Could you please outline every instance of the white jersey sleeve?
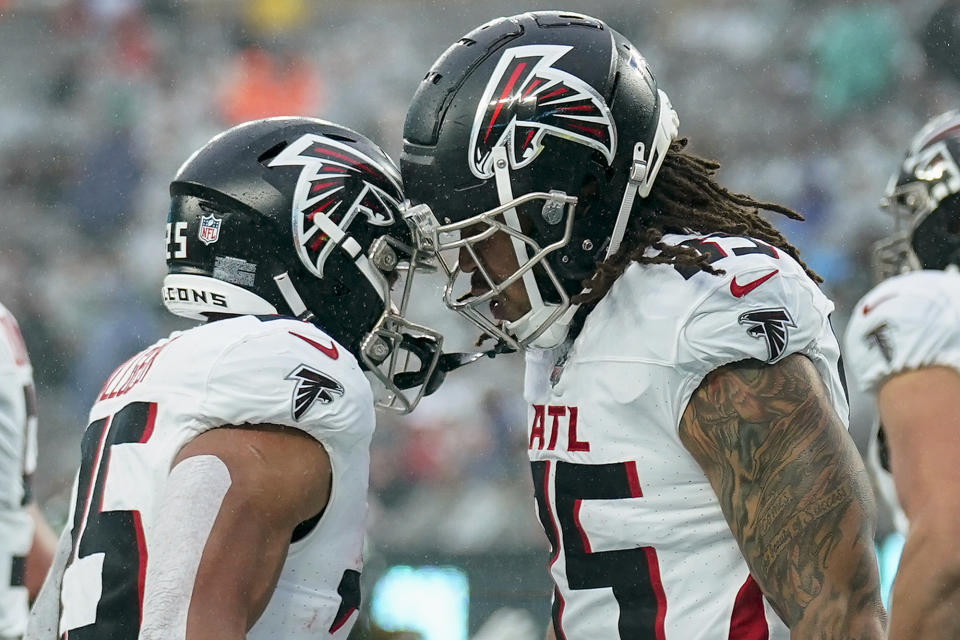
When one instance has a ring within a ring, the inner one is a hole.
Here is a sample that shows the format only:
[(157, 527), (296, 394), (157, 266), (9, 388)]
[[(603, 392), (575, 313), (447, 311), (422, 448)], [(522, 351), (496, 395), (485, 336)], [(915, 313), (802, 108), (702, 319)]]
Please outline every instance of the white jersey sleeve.
[(248, 424), (277, 424), (301, 429), (322, 442), (326, 434), (343, 431), (358, 423), (372, 422), (373, 402), (371, 388), (352, 354), (311, 325), (284, 320), (263, 323), (269, 330), (249, 335), (227, 346), (211, 366), (199, 409), (199, 419), (209, 427)]
[(876, 392), (884, 381), (896, 373), (928, 366), (948, 366), (960, 371), (960, 274), (937, 271), (917, 271), (895, 277), (883, 282), (865, 295), (856, 306), (847, 328), (845, 342), (848, 365), (861, 389), (867, 392)]
[(32, 371), (20, 331), (15, 318), (0, 304), (0, 637), (18, 637), (25, 630), (27, 611), (27, 591), (23, 584), (24, 563), (32, 542), (33, 521), (22, 506), (28, 499), (28, 476), (34, 471), (36, 456), (36, 418)]
[(679, 363), (690, 374), (701, 377), (722, 366), (746, 359), (753, 359), (772, 364), (791, 354), (798, 353), (813, 355), (818, 352), (824, 335), (832, 335), (828, 317), (834, 306), (802, 271), (784, 269), (785, 258), (776, 259), (760, 256), (753, 258), (749, 266), (728, 272), (723, 278), (714, 278), (718, 283), (692, 311), (687, 321), (683, 323), (679, 343)]
[(23, 477), (26, 470), (25, 465), (23, 439), (26, 431), (25, 392), (20, 373), (9, 359), (2, 341), (0, 341), (0, 509), (19, 508), (24, 496), (24, 488)]

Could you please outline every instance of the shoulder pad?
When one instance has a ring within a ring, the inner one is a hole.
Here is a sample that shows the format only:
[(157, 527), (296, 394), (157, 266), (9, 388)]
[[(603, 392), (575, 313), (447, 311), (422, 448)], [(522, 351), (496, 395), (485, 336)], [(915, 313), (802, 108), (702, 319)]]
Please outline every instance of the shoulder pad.
[(754, 359), (773, 364), (789, 354), (817, 348), (815, 343), (826, 336), (835, 342), (829, 324), (829, 318), (834, 306), (792, 258), (778, 251), (778, 256), (759, 255), (743, 261), (728, 260), (724, 273), (693, 310), (682, 327), (678, 342), (678, 362), (700, 376), (726, 364), (746, 359)]

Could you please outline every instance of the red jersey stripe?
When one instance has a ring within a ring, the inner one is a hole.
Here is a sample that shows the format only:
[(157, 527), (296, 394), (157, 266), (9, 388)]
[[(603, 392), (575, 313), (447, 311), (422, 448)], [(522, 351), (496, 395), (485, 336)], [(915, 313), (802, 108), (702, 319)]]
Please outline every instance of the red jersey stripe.
[(748, 576), (737, 595), (731, 615), (730, 628), (728, 636), (729, 640), (769, 640), (769, 631), (764, 608), (762, 592), (752, 576)]

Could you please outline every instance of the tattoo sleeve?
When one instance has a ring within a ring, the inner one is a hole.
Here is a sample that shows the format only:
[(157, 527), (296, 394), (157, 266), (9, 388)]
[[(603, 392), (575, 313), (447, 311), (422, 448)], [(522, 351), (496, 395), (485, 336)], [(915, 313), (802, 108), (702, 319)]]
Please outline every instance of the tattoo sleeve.
[(813, 630), (816, 638), (868, 638), (884, 624), (873, 545), (875, 507), (867, 475), (857, 451), (830, 402), (825, 388), (810, 360), (800, 355), (792, 355), (771, 366), (751, 359), (723, 367), (709, 374), (691, 398), (682, 418), (679, 432), (683, 443), (705, 471), (753, 575), (782, 619), (794, 631), (799, 628)]

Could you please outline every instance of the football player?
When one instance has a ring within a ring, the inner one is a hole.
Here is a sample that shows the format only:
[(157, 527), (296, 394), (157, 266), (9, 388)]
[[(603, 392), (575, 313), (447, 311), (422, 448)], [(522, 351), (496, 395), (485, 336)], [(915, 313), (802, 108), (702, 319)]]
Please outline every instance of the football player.
[(449, 273), (445, 302), (471, 319), (489, 336), (526, 353), (525, 399), (528, 403), (528, 446), (540, 520), (552, 547), (553, 631), (561, 640), (882, 637), (884, 623), (873, 544), (875, 507), (863, 464), (846, 430), (848, 412), (829, 315), (833, 307), (791, 245), (757, 213), (764, 210), (800, 217), (785, 207), (729, 192), (714, 180), (718, 164), (687, 153), (678, 134), (678, 118), (636, 47), (601, 21), (571, 13), (537, 12), (492, 21), (452, 44), (425, 76), (407, 113), (401, 167), (419, 246), (435, 251)]
[(952, 639), (960, 636), (960, 555), (956, 549), (957, 519), (960, 509), (957, 435), (960, 431), (960, 274), (960, 167), (960, 111), (950, 111), (931, 120), (913, 139), (899, 170), (893, 175), (882, 205), (893, 213), (897, 222), (893, 236), (877, 247), (877, 277), (882, 281), (857, 303), (845, 335), (846, 354), (860, 388), (874, 396), (879, 420), (869, 459), (878, 472), (878, 484), (897, 512), (909, 519), (909, 532), (900, 519), (900, 528), (907, 536), (891, 599), (890, 638)]
[(36, 467), (37, 447), (37, 418), (35, 392), (30, 361), (17, 321), (4, 306), (0, 303), (0, 640), (20, 638), (26, 629), (29, 600), (36, 596), (52, 558), (56, 539), (30, 494), (30, 479)]
[(305, 118), (272, 118), (244, 124), (218, 135), (188, 159), (172, 181), (166, 245), (168, 272), (162, 287), (164, 303), (172, 313), (208, 322), (155, 343), (120, 366), (105, 382), (89, 414), (69, 522), (31, 620), (28, 639), (195, 640), (346, 638), (357, 615), (371, 438), (374, 425), (374, 396), (365, 369), (388, 389), (381, 403), (407, 411), (416, 403), (424, 388), (403, 391), (393, 382), (397, 361), (418, 367), (406, 373), (426, 379), (437, 362), (440, 335), (406, 321), (391, 300), (390, 285), (404, 256), (409, 260), (408, 278), (417, 260), (405, 251), (410, 234), (398, 212), (402, 196), (398, 169), (376, 145), (354, 131), (324, 121)]

